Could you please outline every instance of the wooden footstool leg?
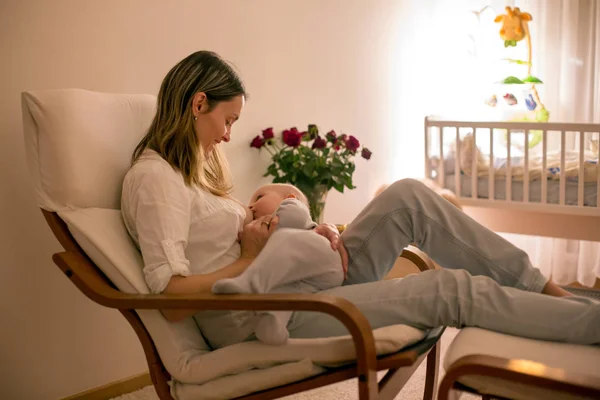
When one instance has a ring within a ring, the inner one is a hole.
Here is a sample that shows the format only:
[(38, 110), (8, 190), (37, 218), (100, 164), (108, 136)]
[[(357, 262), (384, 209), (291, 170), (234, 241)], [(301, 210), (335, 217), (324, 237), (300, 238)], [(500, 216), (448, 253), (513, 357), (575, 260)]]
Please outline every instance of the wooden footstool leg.
[(434, 400), (437, 388), (439, 373), (438, 374), (439, 368), (441, 340), (432, 347), (427, 357), (426, 376), (423, 400)]

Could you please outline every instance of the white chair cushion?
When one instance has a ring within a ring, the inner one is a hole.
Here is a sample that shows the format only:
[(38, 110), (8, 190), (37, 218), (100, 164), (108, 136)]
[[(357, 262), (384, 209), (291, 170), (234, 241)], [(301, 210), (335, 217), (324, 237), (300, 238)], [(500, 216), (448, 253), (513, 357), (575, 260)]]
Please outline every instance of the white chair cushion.
[(286, 384), (291, 382), (295, 382), (322, 373), (325, 369), (314, 364), (310, 360), (307, 359), (296, 362), (278, 365), (265, 369), (255, 369), (242, 374), (226, 376), (219, 378), (201, 385), (187, 384), (176, 382), (171, 382), (171, 393), (174, 398), (178, 400), (218, 400), (235, 398), (261, 390)]
[(149, 126), (154, 115), (156, 96), (142, 94), (134, 95), (101, 93), (78, 89), (65, 89), (22, 93), (22, 106), (25, 147), (29, 169), (40, 207), (50, 211), (55, 211), (78, 208), (95, 207), (119, 209), (120, 205), (121, 187), (124, 176), (130, 165), (133, 150)]
[[(446, 370), (457, 360), (465, 356), (479, 354), (500, 357), (507, 359), (525, 360), (535, 363), (540, 363), (553, 368), (560, 368), (570, 372), (594, 377), (600, 382), (600, 347), (537, 340), (518, 337), (476, 328), (464, 328), (456, 337), (449, 347), (445, 355), (444, 366)], [(538, 389), (508, 381), (482, 376), (468, 376), (461, 379), (460, 382), (483, 393), (514, 399), (563, 399), (568, 398), (565, 393), (548, 390)]]
[[(294, 377), (308, 373), (319, 374), (322, 368), (307, 368), (305, 364), (298, 361), (310, 360), (311, 364), (322, 366), (335, 366), (355, 360), (354, 343), (349, 335), (332, 338), (312, 339), (291, 339), (285, 346), (271, 346), (258, 342), (246, 342), (210, 351), (192, 318), (176, 323), (167, 322), (157, 310), (138, 310), (139, 315), (154, 341), (160, 356), (168, 372), (179, 382), (191, 384), (206, 384), (233, 374), (240, 377), (239, 383), (240, 397), (247, 390), (254, 391), (259, 381), (264, 383), (263, 389), (281, 384), (279, 380), (286, 376)], [(124, 225), (120, 211), (109, 209), (90, 208), (64, 211), (58, 213), (65, 222), (73, 236), (85, 252), (120, 290), (130, 293), (149, 293), (142, 272), (143, 262), (138, 250), (130, 238)], [(397, 351), (424, 338), (424, 331), (403, 325), (395, 325), (374, 330), (377, 354), (389, 354)], [(279, 367), (268, 374), (267, 370), (281, 364), (290, 364), (280, 378), (274, 379)], [(237, 387), (231, 382), (226, 390), (232, 390)], [(187, 388), (182, 393), (192, 390)], [(265, 372), (257, 373), (257, 369)]]

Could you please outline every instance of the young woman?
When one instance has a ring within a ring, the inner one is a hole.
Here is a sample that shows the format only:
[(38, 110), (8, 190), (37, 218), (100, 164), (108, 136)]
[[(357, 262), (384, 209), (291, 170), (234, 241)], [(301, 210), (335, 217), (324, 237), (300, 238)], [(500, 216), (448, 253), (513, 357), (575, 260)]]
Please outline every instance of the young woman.
[[(373, 328), (395, 324), (406, 324), (423, 329), (444, 325), (457, 327), (474, 326), (520, 336), (585, 344), (600, 343), (600, 303), (581, 297), (559, 297), (569, 295), (534, 269), (525, 253), (467, 216), (419, 182), (411, 179), (395, 182), (365, 208), (340, 236), (332, 225), (322, 224), (314, 231), (328, 238), (334, 251), (340, 250), (348, 270), (344, 285), (324, 292), (352, 301), (367, 317)], [(244, 226), (248, 210), (230, 196), (232, 187), (225, 160), (218, 146), (230, 141), (232, 126), (242, 113), (247, 94), (241, 80), (229, 65), (212, 52), (200, 51), (187, 57), (172, 68), (163, 80), (158, 96), (156, 114), (147, 134), (137, 147), (123, 185), (122, 210), (126, 226), (143, 254), (145, 279), (153, 293), (209, 293), (216, 280), (238, 276), (248, 267), (263, 248), (276, 227), (267, 214)], [(255, 314), (251, 312), (165, 311), (166, 317), (174, 321), (192, 315), (212, 347), (220, 347), (253, 338)], [(291, 337), (323, 337), (347, 334), (345, 327), (329, 315), (311, 312), (294, 312), (287, 326)], [(395, 280), (381, 280), (391, 268), (396, 258), (409, 243), (414, 243), (445, 268)]]

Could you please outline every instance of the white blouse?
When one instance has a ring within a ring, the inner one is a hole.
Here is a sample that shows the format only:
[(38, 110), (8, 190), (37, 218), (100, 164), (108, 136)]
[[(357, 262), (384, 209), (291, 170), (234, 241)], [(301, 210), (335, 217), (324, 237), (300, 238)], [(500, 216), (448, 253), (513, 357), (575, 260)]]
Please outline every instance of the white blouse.
[(216, 196), (197, 187), (186, 186), (182, 175), (171, 167), (159, 154), (151, 150), (146, 150), (125, 176), (123, 186), (121, 208), (126, 227), (142, 254), (144, 262), (144, 276), (152, 293), (162, 293), (173, 275), (180, 275), (184, 276), (210, 273), (236, 261), (240, 255), (240, 246), (237, 240), (238, 233), (242, 228), (247, 211), (234, 200)]

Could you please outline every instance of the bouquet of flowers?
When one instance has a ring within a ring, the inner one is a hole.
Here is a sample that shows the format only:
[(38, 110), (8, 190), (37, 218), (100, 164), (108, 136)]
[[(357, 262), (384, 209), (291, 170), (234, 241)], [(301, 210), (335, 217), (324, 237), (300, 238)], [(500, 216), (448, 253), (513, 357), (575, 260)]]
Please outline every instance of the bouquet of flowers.
[(343, 193), (344, 188), (354, 189), (352, 178), (355, 168), (355, 156), (359, 153), (363, 159), (370, 160), (372, 153), (367, 147), (361, 147), (359, 140), (355, 137), (344, 134), (338, 135), (332, 130), (321, 136), (317, 125), (310, 124), (307, 131), (300, 132), (296, 127), (284, 130), (277, 138), (272, 128), (265, 129), (251, 141), (250, 146), (257, 149), (265, 149), (271, 154), (271, 162), (263, 176), (273, 176), (273, 183), (288, 183), (294, 185), (308, 197), (312, 219), (320, 223), (326, 196), (329, 190), (333, 188)]

